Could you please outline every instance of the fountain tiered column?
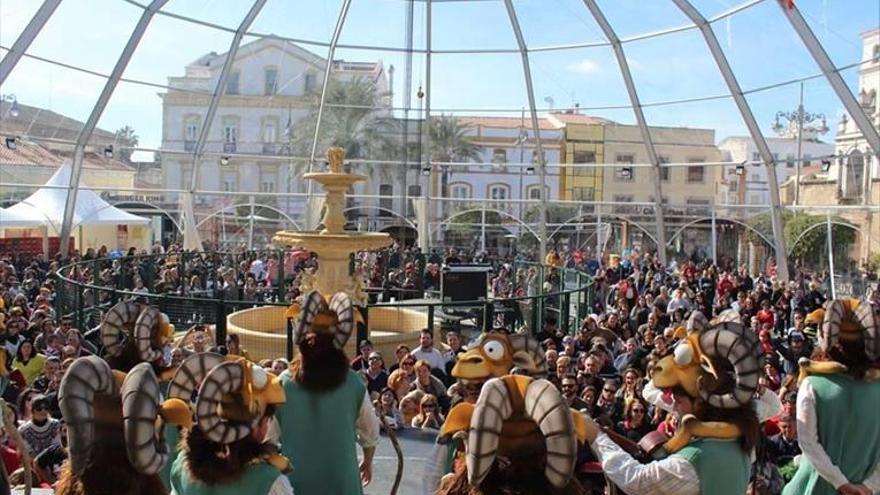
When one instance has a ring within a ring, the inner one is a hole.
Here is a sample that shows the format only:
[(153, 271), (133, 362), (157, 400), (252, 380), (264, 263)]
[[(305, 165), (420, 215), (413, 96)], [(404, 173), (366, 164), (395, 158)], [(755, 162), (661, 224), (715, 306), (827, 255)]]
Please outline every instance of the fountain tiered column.
[(344, 153), (343, 148), (333, 147), (326, 152), (330, 171), (304, 174), (304, 179), (317, 181), (326, 192), (325, 211), (322, 221), (323, 230), (303, 232), (295, 231), (280, 231), (272, 238), (275, 244), (290, 247), (299, 247), (317, 253), (319, 261), (319, 267), (316, 275), (315, 286), (323, 295), (328, 296), (340, 291), (354, 293), (358, 283), (349, 271), (351, 254), (359, 251), (374, 250), (389, 246), (393, 241), (387, 233), (379, 233), (348, 231), (344, 229), (346, 221), (344, 212), (345, 194), (354, 183), (367, 180), (366, 176), (345, 173), (343, 169)]

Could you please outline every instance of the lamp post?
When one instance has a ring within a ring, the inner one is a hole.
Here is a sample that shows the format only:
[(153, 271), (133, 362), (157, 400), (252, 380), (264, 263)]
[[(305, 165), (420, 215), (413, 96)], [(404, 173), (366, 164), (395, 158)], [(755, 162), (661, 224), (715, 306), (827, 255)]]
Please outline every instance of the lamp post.
[[(776, 112), (775, 121), (772, 127), (777, 134), (783, 137), (790, 138), (794, 137), (797, 141), (796, 162), (796, 179), (794, 204), (799, 206), (800, 200), (801, 165), (802, 157), (802, 144), (805, 137), (809, 141), (817, 141), (819, 135), (823, 135), (829, 131), (825, 115), (821, 113), (811, 113), (805, 111), (803, 102), (804, 96), (804, 85), (801, 81), (799, 104), (798, 108), (792, 112)], [(787, 124), (780, 123), (780, 118), (787, 120)]]

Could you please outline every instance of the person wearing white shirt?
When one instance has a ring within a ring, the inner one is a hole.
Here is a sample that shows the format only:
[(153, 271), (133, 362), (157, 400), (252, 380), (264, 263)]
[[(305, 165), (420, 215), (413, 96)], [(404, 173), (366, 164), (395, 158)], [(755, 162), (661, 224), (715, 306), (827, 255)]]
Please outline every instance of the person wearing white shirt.
[(420, 334), (420, 347), (411, 352), (412, 356), (417, 360), (423, 360), (428, 363), (432, 370), (438, 370), (441, 374), (445, 375), (445, 368), (446, 358), (440, 351), (433, 347), (433, 334), (429, 329), (423, 329)]

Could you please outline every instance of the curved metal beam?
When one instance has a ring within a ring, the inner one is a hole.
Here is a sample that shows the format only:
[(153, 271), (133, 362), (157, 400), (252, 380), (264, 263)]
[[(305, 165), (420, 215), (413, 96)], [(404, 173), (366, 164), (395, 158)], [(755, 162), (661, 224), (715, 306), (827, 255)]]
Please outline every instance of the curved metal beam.
[(629, 96), (631, 103), (653, 172), (655, 222), (657, 227), (657, 254), (662, 264), (666, 266), (665, 239), (665, 226), (662, 203), (663, 197), (661, 183), (660, 163), (643, 110), (633, 78), (620, 40), (616, 33), (605, 17), (595, 0), (582, 0), (611, 44)]
[(169, 0), (153, 0), (149, 6), (143, 12), (116, 63), (105, 85), (86, 122), (78, 135), (74, 150), (60, 236), (60, 250), (62, 258), (66, 259), (69, 249), (69, 242), (73, 227), (73, 219), (77, 198), (85, 148), (119, 81), (154, 15)]
[[(773, 241), (769, 239), (762, 233), (753, 227), (744, 222), (730, 218), (721, 218), (715, 217), (715, 221), (728, 221), (740, 225), (753, 232), (768, 244), (775, 251), (775, 246)], [(673, 242), (687, 227), (703, 222), (712, 220), (712, 217), (702, 217), (685, 224), (676, 231), (670, 238), (667, 244), (671, 246)]]
[[(324, 79), (323, 78), (319, 102), (314, 135), (308, 167), (308, 172), (312, 171), (316, 156), (323, 114), (324, 105), (326, 100), (326, 94), (330, 79), (336, 47), (350, 7), (351, 0), (344, 0), (342, 4), (335, 28), (328, 49), (328, 53), (325, 64)], [(310, 180), (309, 194), (312, 190)]]
[(117, 205), (138, 205), (147, 207), (153, 210), (159, 211), (171, 221), (174, 225), (178, 232), (182, 234), (183, 230), (178, 222), (174, 217), (169, 211), (154, 204), (143, 201), (136, 201), (126, 200), (113, 203), (112, 202), (112, 206), (122, 209)]
[(403, 220), (412, 228), (417, 230), (417, 225), (406, 217), (395, 211), (391, 209), (370, 205), (365, 205), (363, 206), (356, 206), (343, 209), (343, 213), (345, 213), (362, 209), (371, 209), (391, 213), (394, 217), (399, 218)]
[(250, 10), (237, 29), (229, 48), (208, 107), (199, 135), (192, 154), (192, 176), (190, 193), (194, 193), (198, 183), (198, 162), (204, 152), (204, 148), (213, 123), (214, 117), (225, 89), (229, 74), (236, 57), (240, 44), (245, 32), (250, 26), (265, 4), (267, 0), (255, 0)]
[[(301, 226), (283, 211), (275, 207), (268, 205), (257, 203), (252, 203), (240, 203), (224, 207), (211, 213), (199, 222), (196, 226), (197, 228), (203, 225), (208, 220), (230, 208), (235, 208), (244, 206), (249, 207), (254, 206), (269, 209), (278, 213), (284, 217), (288, 221), (298, 230), (302, 230)], [(224, 218), (225, 214), (223, 214)]]
[[(638, 223), (633, 221), (622, 215), (611, 213), (602, 213), (600, 216), (625, 221), (629, 224), (634, 226), (647, 236), (657, 245), (657, 240), (653, 233)], [(572, 217), (567, 220), (560, 225), (550, 234), (548, 239), (552, 239), (564, 226), (576, 220), (586, 217), (593, 216), (598, 216), (594, 213), (592, 214), (583, 214)], [(603, 222), (600, 226), (605, 224), (608, 222)]]
[[(793, 248), (800, 242), (807, 233), (817, 228), (822, 227), (827, 227), (828, 222), (821, 222), (812, 225), (802, 231), (789, 248), (790, 250), (789, 254), (793, 253)], [(845, 222), (831, 220), (833, 221), (829, 222), (833, 225), (837, 225), (850, 228), (862, 235), (864, 235), (862, 229), (855, 225)]]
[(7, 54), (0, 62), (0, 87), (3, 84), (22, 56), (24, 55), (31, 44), (50, 18), (62, 0), (45, 0), (33, 17), (14, 43)]
[(518, 224), (526, 228), (526, 230), (536, 238), (536, 240), (540, 241), (540, 236), (526, 223), (515, 216), (503, 211), (493, 208), (478, 208), (476, 209), (471, 209), (458, 212), (450, 216), (443, 221), (435, 225), (432, 230), (436, 231), (442, 226), (451, 222), (456, 217), (469, 213), (486, 211), (487, 212), (495, 212), (501, 216), (509, 218), (513, 220)]
[(783, 218), (776, 171), (776, 164), (767, 142), (763, 135), (750, 107), (710, 24), (700, 12), (687, 0), (673, 0), (680, 10), (692, 20), (699, 28), (725, 81), (732, 96), (767, 169), (771, 206), (770, 214), (778, 271), (778, 278), (782, 281), (789, 281), (787, 253), (785, 242)]
[[(543, 149), (537, 113), (527, 45), (520, 26), (512, 0), (504, 0), (505, 5), (511, 25), (515, 35), (519, 51), (521, 56), (533, 131), (535, 136), (535, 145), (538, 155), (539, 184), (546, 185), (546, 159)], [(539, 259), (542, 263), (546, 255), (547, 234), (546, 230), (547, 212), (546, 188), (540, 187), (540, 199), (539, 208), (541, 219), (538, 223), (539, 233)]]

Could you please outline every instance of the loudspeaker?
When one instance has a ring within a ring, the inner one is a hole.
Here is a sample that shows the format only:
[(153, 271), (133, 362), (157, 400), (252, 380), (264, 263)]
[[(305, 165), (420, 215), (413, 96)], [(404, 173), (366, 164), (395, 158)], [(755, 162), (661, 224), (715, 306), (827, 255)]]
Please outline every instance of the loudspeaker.
[(453, 264), (445, 267), (442, 272), (441, 281), (441, 301), (446, 302), (487, 301), (488, 275), (492, 270), (492, 266), (487, 264)]

